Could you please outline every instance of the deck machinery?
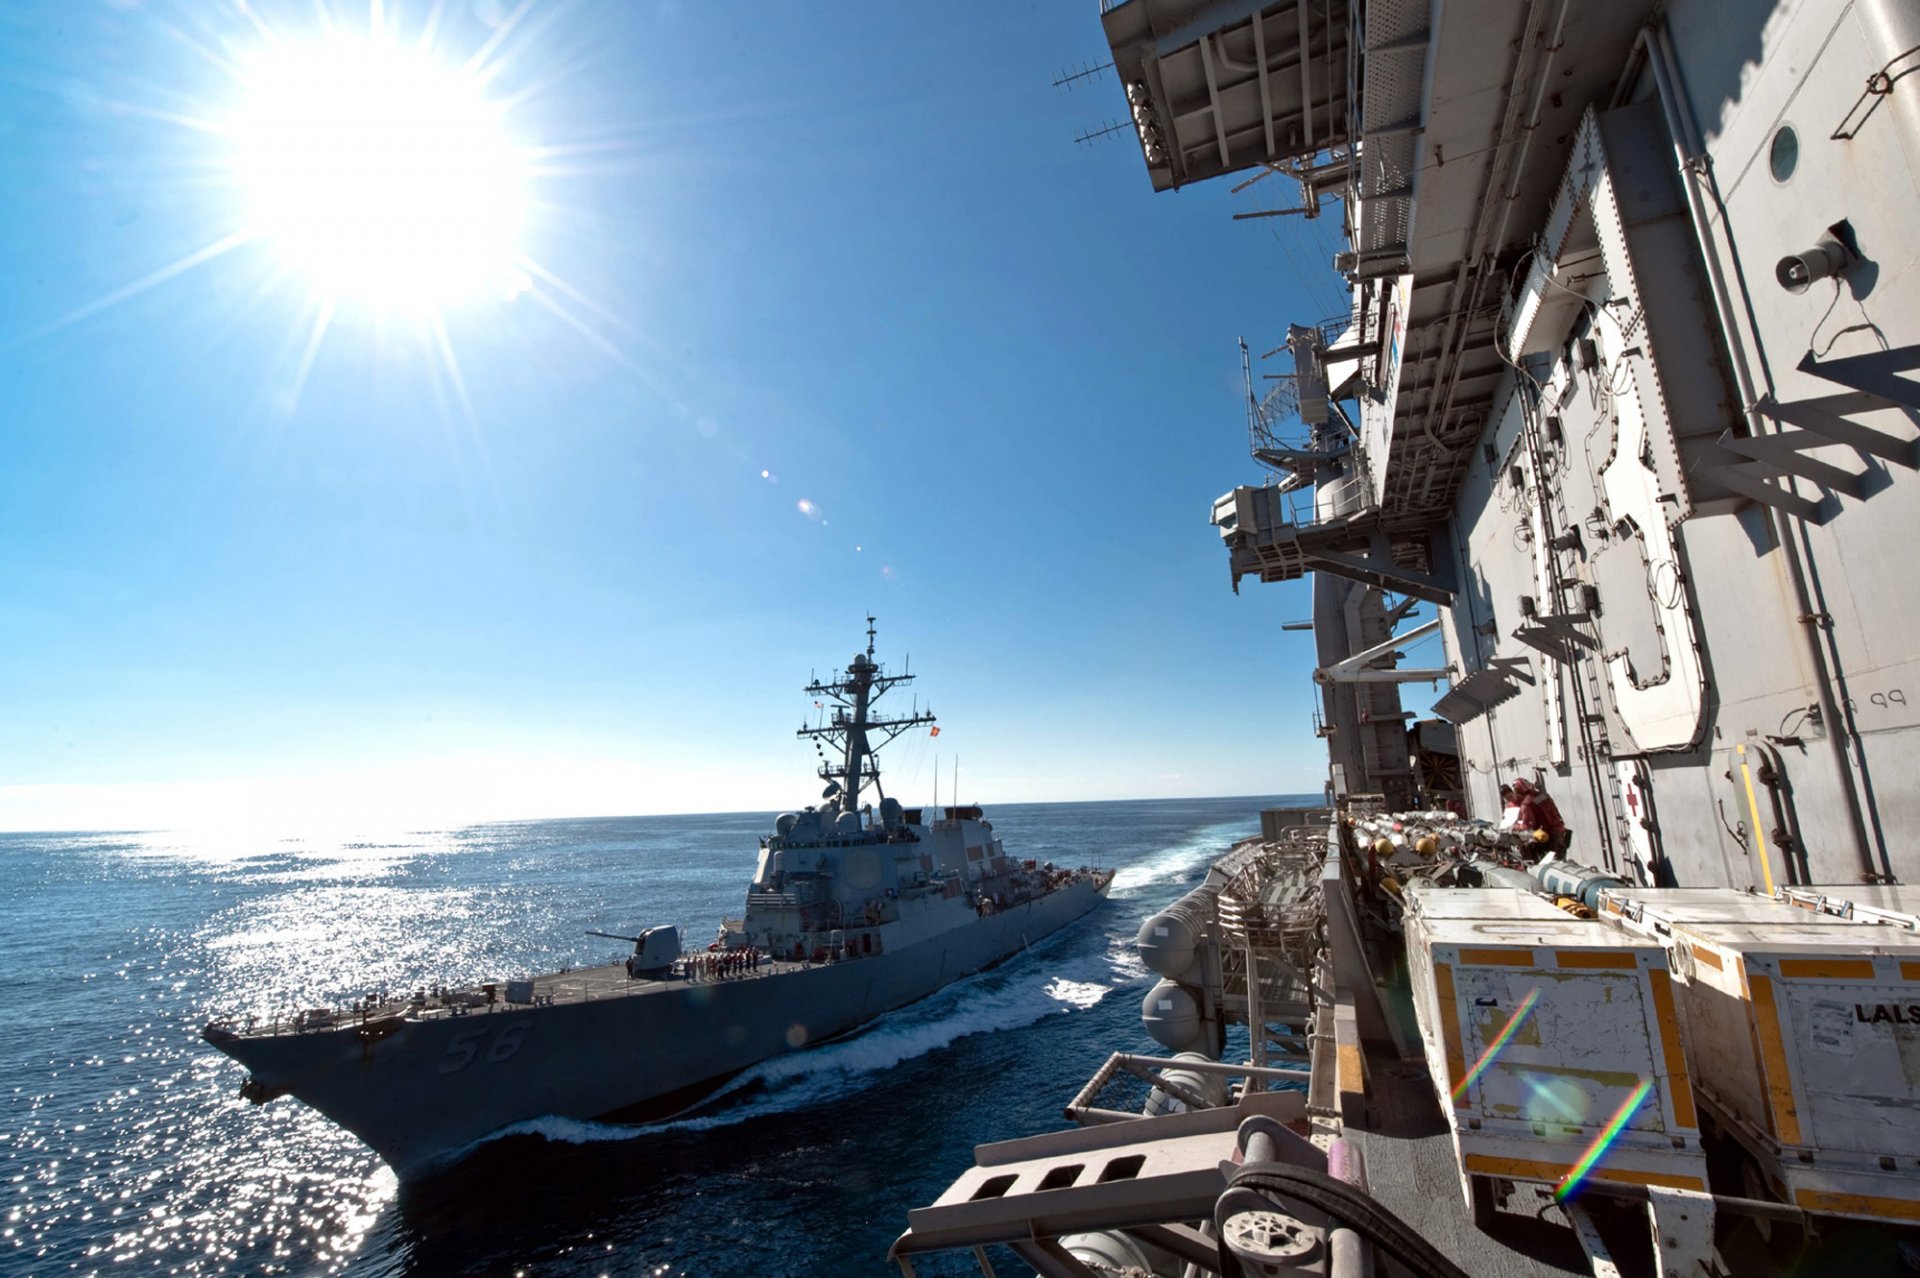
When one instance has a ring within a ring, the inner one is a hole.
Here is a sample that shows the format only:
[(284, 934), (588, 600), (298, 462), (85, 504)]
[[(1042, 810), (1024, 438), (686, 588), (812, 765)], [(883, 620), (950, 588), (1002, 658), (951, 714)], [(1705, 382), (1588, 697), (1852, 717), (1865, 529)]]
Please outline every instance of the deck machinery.
[[(1289, 393), (1249, 399), (1258, 476), (1212, 506), (1233, 584), (1311, 579), (1318, 731), (1330, 751), (1326, 810), (1275, 814), (1141, 938), (1156, 980), (1142, 1011), (1159, 1050), (1212, 1055), (1212, 1062), (1116, 1051), (1066, 1113), (1085, 1129), (980, 1148), (975, 1173), (915, 1213), (893, 1253), (904, 1269), (929, 1249), (1007, 1245), (1042, 1273), (1724, 1273), (1909, 1271), (1920, 1224), (1920, 897), (1903, 885), (1920, 872), (1920, 601), (1910, 551), (1920, 540), (1920, 248), (1920, 5), (1903, 0), (1125, 0), (1100, 18), (1153, 191), (1238, 175), (1256, 216), (1340, 219), (1345, 314), (1300, 316), (1270, 342)], [(1458, 756), (1456, 811), (1408, 756), (1415, 686), (1433, 683)], [(1521, 777), (1554, 794), (1572, 850), (1554, 858), (1499, 825), (1501, 784)], [(1227, 1106), (1210, 1106), (1193, 1077), (1234, 1076)], [(1437, 634), (1440, 653), (1416, 660), (1405, 649)]]

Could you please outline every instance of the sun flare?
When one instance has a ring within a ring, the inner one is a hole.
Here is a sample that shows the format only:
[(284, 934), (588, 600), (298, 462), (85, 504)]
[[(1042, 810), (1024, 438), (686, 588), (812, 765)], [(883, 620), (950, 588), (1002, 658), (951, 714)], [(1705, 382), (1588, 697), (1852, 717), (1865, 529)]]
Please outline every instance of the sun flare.
[(243, 103), (230, 123), (238, 182), (245, 196), (249, 235), (273, 244), (285, 262), (326, 299), (357, 299), (395, 310), (435, 310), (501, 287), (517, 273), (527, 209), (522, 159), (507, 132), (501, 108), (487, 100), (477, 76), (440, 65), (426, 52), (378, 40), (337, 35), (317, 42), (280, 44), (247, 69)]
[(201, 296), (221, 312), (271, 323), (285, 310), (285, 340), (261, 363), (262, 405), (282, 420), (298, 410), (309, 379), (338, 344), (408, 364), (427, 376), (444, 425), (478, 429), (459, 348), (476, 333), (524, 332), (550, 318), (616, 363), (657, 386), (658, 378), (632, 351), (641, 334), (572, 273), (584, 262), (594, 271), (601, 248), (590, 233), (560, 237), (559, 227), (591, 228), (564, 185), (624, 163), (630, 140), (556, 136), (575, 115), (566, 88), (598, 55), (563, 55), (556, 27), (536, 0), (455, 4), (437, 0), (225, 0), (218, 5), (116, 3), (122, 22), (190, 51), (196, 77), (114, 86), (102, 102), (112, 118), (175, 130), (156, 160), (182, 190), (207, 196), (203, 222), (168, 230), (167, 256), (139, 269), (25, 334), (35, 340), (190, 277), (220, 281)]

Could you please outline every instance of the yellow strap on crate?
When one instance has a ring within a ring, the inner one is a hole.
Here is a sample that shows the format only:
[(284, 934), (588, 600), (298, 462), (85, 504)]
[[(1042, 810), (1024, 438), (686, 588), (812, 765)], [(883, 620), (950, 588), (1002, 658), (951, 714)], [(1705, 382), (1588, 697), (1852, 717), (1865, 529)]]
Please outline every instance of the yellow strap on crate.
[(1790, 1068), (1781, 1032), (1772, 979), (1765, 975), (1749, 972), (1748, 978), (1752, 1001), (1751, 1012), (1760, 1050), (1763, 1080), (1768, 1096), (1775, 1133), (1783, 1144), (1802, 1145), (1802, 1132), (1794, 1099)]

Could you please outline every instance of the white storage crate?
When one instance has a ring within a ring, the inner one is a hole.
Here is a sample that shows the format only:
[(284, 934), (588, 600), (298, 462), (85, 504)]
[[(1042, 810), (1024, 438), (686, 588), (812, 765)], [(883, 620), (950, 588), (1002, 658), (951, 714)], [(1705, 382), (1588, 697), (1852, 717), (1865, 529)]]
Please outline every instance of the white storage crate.
[(1889, 1222), (1920, 1223), (1920, 935), (1905, 928), (1794, 909), (1783, 901), (1725, 890), (1717, 904), (1705, 890), (1610, 893), (1604, 912), (1622, 926), (1665, 940), (1676, 977), (1688, 1064), (1711, 1118), (1749, 1149), (1776, 1194), (1808, 1211)]
[[(1430, 1073), (1442, 1096), (1469, 1196), (1474, 1176), (1562, 1184), (1594, 1149), (1604, 1149), (1587, 1175), (1597, 1180), (1704, 1191), (1706, 1174), (1664, 945), (1594, 920), (1577, 919), (1537, 896), (1510, 889), (1438, 889), (1414, 886), (1407, 894), (1406, 930), (1414, 996)], [(1621, 1126), (1610, 1142), (1605, 1135), (1617, 1118)]]

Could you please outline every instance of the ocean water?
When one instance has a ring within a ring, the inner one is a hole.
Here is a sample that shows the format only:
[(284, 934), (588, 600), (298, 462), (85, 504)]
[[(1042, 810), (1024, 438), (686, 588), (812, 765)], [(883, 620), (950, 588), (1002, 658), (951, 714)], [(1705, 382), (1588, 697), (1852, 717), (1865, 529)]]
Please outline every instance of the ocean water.
[(289, 1098), (256, 1107), (237, 1096), (245, 1072), (197, 1038), (210, 1014), (261, 1014), (426, 984), (459, 983), (614, 958), (624, 947), (582, 935), (672, 922), (703, 941), (725, 913), (737, 914), (770, 813), (495, 824), (359, 842), (212, 842), (167, 834), (0, 835), (0, 1086), (0, 1274), (703, 1275), (880, 1274), (909, 1208), (927, 1203), (970, 1163), (972, 1145), (1061, 1126), (1060, 1109), (1112, 1050), (1152, 1050), (1137, 1016), (1149, 979), (1130, 944), (1142, 919), (1197, 881), (1215, 856), (1256, 829), (1259, 808), (1296, 800), (1242, 798), (990, 807), (988, 817), (1016, 855), (1119, 869), (1109, 905), (1009, 961), (823, 1048), (763, 1064), (677, 1120), (635, 1128), (553, 1119), (479, 1150), (453, 1193), (405, 1194), (365, 1146)]

